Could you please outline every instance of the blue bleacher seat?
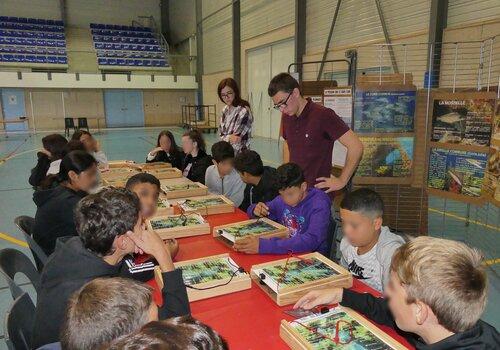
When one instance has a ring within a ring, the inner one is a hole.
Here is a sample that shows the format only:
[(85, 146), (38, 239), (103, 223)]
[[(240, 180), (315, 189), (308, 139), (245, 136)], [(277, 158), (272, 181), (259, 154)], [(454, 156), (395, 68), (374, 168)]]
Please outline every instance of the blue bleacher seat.
[(65, 46), (66, 46), (63, 21), (59, 20), (51, 20), (32, 18), (24, 18), (0, 16), (0, 51), (2, 54), (1, 60), (5, 62), (23, 62), (42, 63), (67, 64), (67, 60)]
[(99, 65), (133, 66), (160, 67), (168, 65), (158, 41), (154, 36), (150, 28), (135, 27), (119, 25), (90, 23), (90, 27), (95, 48), (97, 52), (98, 62)]

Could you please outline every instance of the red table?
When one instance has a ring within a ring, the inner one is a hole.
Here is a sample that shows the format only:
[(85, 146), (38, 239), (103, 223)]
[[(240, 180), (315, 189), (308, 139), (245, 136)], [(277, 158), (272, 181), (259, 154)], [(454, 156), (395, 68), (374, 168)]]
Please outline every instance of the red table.
[[(231, 349), (285, 349), (289, 348), (279, 336), (280, 321), (284, 319), (293, 320), (282, 311), (288, 309), (292, 306), (278, 307), (259, 287), (252, 283), (251, 289), (208, 299), (192, 302), (191, 309), (193, 316), (218, 331), (228, 342)], [(225, 253), (229, 253), (236, 263), (248, 272), (253, 265), (284, 258), (284, 255), (248, 255), (236, 252), (221, 242), (217, 240), (210, 234), (179, 239), (180, 250), (175, 260), (180, 261)], [(235, 213), (229, 214), (210, 215), (205, 217), (212, 227), (248, 219), (247, 215), (238, 208)], [(378, 296), (378, 292), (354, 278), (353, 290), (360, 292), (368, 292)], [(384, 326), (378, 326), (385, 332), (409, 348), (414, 349), (391, 328)], [(162, 303), (161, 296), (154, 281), (149, 282), (155, 289), (155, 300), (158, 304)]]

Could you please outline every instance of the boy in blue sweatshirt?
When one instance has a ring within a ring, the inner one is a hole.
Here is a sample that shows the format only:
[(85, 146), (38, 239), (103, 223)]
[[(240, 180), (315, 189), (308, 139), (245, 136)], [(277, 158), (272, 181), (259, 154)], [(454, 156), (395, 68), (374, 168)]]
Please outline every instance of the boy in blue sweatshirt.
[(315, 188), (308, 188), (302, 171), (298, 165), (293, 163), (287, 163), (280, 166), (277, 170), (277, 180), (280, 195), (271, 201), (264, 203), (260, 202), (252, 205), (247, 209), (247, 214), (251, 217), (267, 217), (289, 228), (289, 237), (285, 239), (281, 238), (268, 238), (249, 237), (237, 241), (233, 247), (237, 251), (252, 254), (282, 254), (290, 252), (295, 253), (311, 252), (316, 251), (324, 254), (328, 251), (327, 242), (327, 235), (330, 222), (330, 199), (324, 192)]

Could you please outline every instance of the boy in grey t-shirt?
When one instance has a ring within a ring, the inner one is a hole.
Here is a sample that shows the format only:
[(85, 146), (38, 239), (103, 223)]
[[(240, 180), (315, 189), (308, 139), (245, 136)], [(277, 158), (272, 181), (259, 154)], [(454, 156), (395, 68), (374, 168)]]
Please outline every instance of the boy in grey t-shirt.
[(389, 278), (391, 259), (396, 249), (404, 243), (403, 238), (390, 232), (388, 227), (382, 226), (383, 202), (379, 194), (367, 188), (362, 188), (347, 194), (340, 204), (340, 212), (344, 236), (340, 244), (341, 258), (341, 264), (347, 268), (354, 276), (378, 291), (382, 292)]
[(213, 144), (211, 149), (213, 165), (208, 167), (205, 174), (205, 184), (210, 192), (213, 193), (224, 195), (232, 201), (237, 208), (243, 201), (245, 185), (242, 181), (238, 173), (234, 168), (234, 149), (227, 141), (220, 141)]

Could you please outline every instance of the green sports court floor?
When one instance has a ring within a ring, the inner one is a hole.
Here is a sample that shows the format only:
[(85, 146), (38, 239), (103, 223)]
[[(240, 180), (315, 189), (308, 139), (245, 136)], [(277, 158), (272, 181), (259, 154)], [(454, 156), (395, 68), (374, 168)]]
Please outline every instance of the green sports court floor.
[[(488, 270), (490, 279), (489, 300), (484, 319), (500, 329), (500, 209), (493, 206), (475, 207), (452, 201), (445, 201), (439, 198), (431, 198), (429, 205), (429, 231), (431, 235), (464, 241), (483, 250), (489, 263)], [(40, 133), (35, 135), (18, 134), (0, 135), (0, 159), (8, 158), (5, 162), (0, 162), (0, 249), (9, 247), (18, 249), (31, 256), (30, 252), (26, 247), (22, 235), (15, 226), (13, 221), (16, 216), (23, 215), (35, 216), (35, 206), (32, 200), (33, 191), (28, 182), (29, 173), (36, 161), (36, 150), (41, 147), (41, 138), (47, 134)], [(147, 153), (156, 143), (156, 136), (161, 129), (157, 128), (133, 128), (135, 129), (107, 130), (95, 135), (110, 160), (127, 159), (143, 162)], [(251, 147), (260, 154), (267, 165), (278, 166), (281, 161), (281, 145), (275, 140), (254, 138)], [(10, 293), (4, 281), (0, 279), (0, 312), (1, 320), (11, 301)], [(217, 138), (215, 134), (205, 134), (208, 149)], [(25, 289), (33, 296), (33, 289), (24, 279), (18, 279)], [(179, 128), (170, 128), (179, 142), (183, 130)], [(0, 338), (0, 349), (7, 348)], [(3, 323), (0, 332), (3, 339)]]

